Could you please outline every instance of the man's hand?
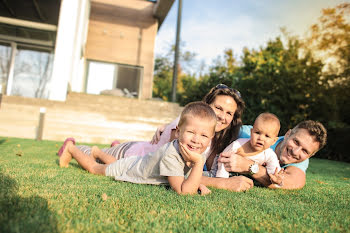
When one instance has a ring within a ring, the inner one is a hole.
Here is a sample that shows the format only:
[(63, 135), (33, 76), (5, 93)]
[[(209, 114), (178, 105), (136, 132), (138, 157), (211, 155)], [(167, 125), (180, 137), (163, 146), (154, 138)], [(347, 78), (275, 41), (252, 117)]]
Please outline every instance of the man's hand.
[(189, 149), (180, 142), (179, 141), (180, 150), (181, 154), (186, 162), (186, 165), (190, 167), (191, 167), (191, 164), (201, 162), (203, 162), (201, 154), (199, 154), (195, 152), (190, 151)]
[(162, 133), (164, 132), (166, 125), (161, 125), (163, 126), (159, 126), (156, 131), (152, 138), (153, 139), (149, 142), (152, 144), (157, 144), (159, 141)]
[(221, 153), (219, 158), (218, 161), (224, 164), (226, 171), (233, 172), (245, 173), (249, 172), (249, 166), (254, 163), (253, 161), (245, 158), (244, 157), (234, 153), (235, 152), (225, 152)]

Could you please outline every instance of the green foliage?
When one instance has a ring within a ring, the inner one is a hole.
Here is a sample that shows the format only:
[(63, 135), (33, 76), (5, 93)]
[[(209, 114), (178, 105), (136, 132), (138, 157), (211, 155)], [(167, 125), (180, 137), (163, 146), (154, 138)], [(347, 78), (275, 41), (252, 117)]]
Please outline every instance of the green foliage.
[(324, 91), (327, 86), (327, 82), (320, 80), (322, 63), (314, 61), (311, 55), (307, 53), (304, 57), (300, 57), (300, 42), (296, 39), (288, 38), (288, 46), (285, 48), (280, 38), (268, 42), (266, 48), (261, 48), (257, 51), (245, 49), (242, 60), (241, 77), (237, 84), (241, 92), (246, 103), (246, 107), (250, 110), (245, 114), (245, 119), (249, 122), (253, 122), (254, 118), (261, 112), (267, 111), (274, 113), (280, 118), (282, 125), (282, 131), (292, 127), (302, 120), (312, 118), (315, 105), (318, 105), (319, 101), (324, 98)]
[(350, 163), (350, 159), (348, 147), (348, 143), (350, 142), (350, 127), (347, 127), (343, 125), (337, 127), (335, 126), (328, 128), (328, 137), (329, 139), (324, 149), (323, 149), (315, 155), (315, 157), (346, 162)]
[[(223, 83), (240, 91), (246, 104), (246, 109), (243, 115), (243, 124), (252, 124), (259, 113), (268, 111), (276, 114), (281, 122), (280, 136), (301, 121), (308, 119), (320, 121), (332, 132), (337, 132), (350, 127), (350, 17), (350, 3), (344, 3), (332, 8), (324, 9), (318, 23), (311, 26), (309, 36), (303, 39), (287, 35), (286, 30), (282, 30), (284, 37), (278, 37), (269, 41), (266, 46), (262, 46), (256, 50), (243, 49), (242, 59), (238, 62), (232, 50), (228, 49), (224, 53), (222, 58), (218, 58), (210, 68), (208, 74), (202, 74), (196, 79), (191, 76), (182, 74), (182, 90), (178, 92), (178, 101), (182, 106), (189, 102), (201, 100), (210, 89), (218, 84)], [(348, 157), (344, 150), (340, 150), (336, 153), (329, 152), (343, 146), (337, 143), (336, 135), (328, 138), (329, 144), (319, 155), (323, 158), (343, 159)], [(166, 87), (160, 88), (166, 93)]]
[(334, 115), (330, 120), (336, 124), (341, 124), (346, 123), (349, 127), (350, 123), (350, 95), (349, 91), (350, 85), (350, 20), (350, 3), (344, 3), (332, 8), (324, 9), (318, 23), (312, 25), (310, 36), (305, 39), (305, 47), (312, 49), (314, 56), (318, 59), (327, 63), (323, 70), (324, 76), (328, 76), (331, 81), (331, 89), (328, 94), (329, 100), (334, 107)]
[(155, 60), (154, 78), (153, 91), (153, 97), (158, 97), (166, 101), (171, 100), (172, 81), (173, 69), (172, 64), (168, 59), (167, 57), (157, 57)]
[(331, 57), (335, 59), (329, 63), (329, 65), (337, 68), (337, 70), (329, 70), (326, 72), (337, 73), (346, 73), (348, 77), (350, 73), (348, 68), (350, 64), (350, 20), (349, 16), (350, 14), (350, 3), (344, 3), (332, 8), (323, 9), (323, 13), (319, 19), (319, 22), (311, 26), (310, 36), (306, 38), (306, 46), (312, 47), (314, 53), (318, 58), (322, 60), (326, 60)]
[[(350, 164), (319, 159), (311, 159), (307, 175), (307, 185), (301, 190), (270, 190), (266, 188), (255, 187), (246, 192), (238, 193), (214, 189), (209, 196), (181, 196), (163, 186), (141, 185), (115, 181), (108, 177), (93, 175), (81, 169), (76, 162), (71, 162), (70, 168), (59, 168), (56, 153), (61, 143), (11, 138), (0, 138), (0, 232), (197, 232), (344, 232), (350, 232), (350, 218), (349, 200), (350, 192)], [(18, 151), (22, 151), (22, 156), (16, 155)]]
[(183, 106), (190, 102), (202, 100), (204, 96), (208, 93), (210, 89), (220, 83), (225, 84), (229, 86), (236, 86), (234, 85), (238, 80), (238, 78), (234, 76), (237, 74), (238, 68), (236, 64), (236, 59), (234, 58), (233, 51), (231, 49), (224, 51), (224, 58), (222, 59), (218, 58), (213, 66), (209, 69), (209, 74), (198, 77), (200, 78), (194, 82), (192, 86), (187, 85), (179, 99), (179, 103)]
[[(162, 99), (166, 101), (171, 101), (172, 93), (173, 72), (174, 66), (173, 58), (174, 56), (174, 47), (171, 47), (168, 53), (164, 56), (157, 56), (155, 60), (154, 74), (153, 91), (153, 97), (157, 97)], [(195, 58), (196, 54), (189, 51), (180, 52), (179, 57), (178, 71), (177, 78), (177, 96), (181, 97), (184, 91), (183, 85), (189, 85), (190, 83), (194, 83), (194, 77), (188, 73), (190, 73), (188, 70), (185, 74), (182, 70), (187, 70), (189, 66), (191, 66)]]
[(188, 96), (192, 94), (187, 91), (189, 90), (193, 90), (197, 83), (197, 81), (195, 77), (187, 75), (183, 75), (180, 81), (181, 87), (182, 87), (180, 91), (177, 91), (177, 102), (181, 103), (179, 104), (186, 103), (182, 105), (184, 105), (187, 103), (187, 99), (191, 98), (192, 97)]

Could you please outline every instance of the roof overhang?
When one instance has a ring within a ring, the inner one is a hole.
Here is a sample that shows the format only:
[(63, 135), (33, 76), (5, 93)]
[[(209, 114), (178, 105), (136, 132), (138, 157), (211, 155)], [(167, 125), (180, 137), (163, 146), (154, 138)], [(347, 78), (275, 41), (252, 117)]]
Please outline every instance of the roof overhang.
[(53, 48), (56, 35), (61, 0), (0, 0), (0, 41), (15, 42), (23, 44), (33, 44)]
[(174, 2), (174, 0), (158, 0), (155, 4), (153, 11), (153, 15), (158, 19), (158, 29), (159, 29), (167, 15), (171, 8)]

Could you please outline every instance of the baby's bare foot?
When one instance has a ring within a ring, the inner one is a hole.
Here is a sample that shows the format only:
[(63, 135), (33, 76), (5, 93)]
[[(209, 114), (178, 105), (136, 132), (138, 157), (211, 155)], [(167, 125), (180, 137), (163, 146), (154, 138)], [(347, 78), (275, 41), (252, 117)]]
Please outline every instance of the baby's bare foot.
[(60, 157), (59, 163), (60, 167), (68, 167), (68, 165), (72, 158), (72, 156), (69, 151), (69, 147), (73, 145), (74, 144), (70, 141), (68, 142), (67, 142), (66, 146), (61, 156)]

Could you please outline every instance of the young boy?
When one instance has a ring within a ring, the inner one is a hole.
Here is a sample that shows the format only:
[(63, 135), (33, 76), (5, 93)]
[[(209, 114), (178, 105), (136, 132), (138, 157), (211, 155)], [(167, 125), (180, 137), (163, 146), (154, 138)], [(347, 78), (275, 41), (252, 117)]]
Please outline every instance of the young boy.
[[(268, 113), (262, 113), (257, 117), (251, 130), (251, 138), (241, 138), (231, 143), (223, 152), (234, 152), (239, 155), (246, 157), (252, 160), (256, 163), (260, 165), (266, 164), (266, 167), (268, 174), (276, 174), (276, 176), (271, 177), (271, 181), (279, 183), (282, 182), (281, 177), (277, 176), (277, 172), (281, 170), (278, 158), (274, 151), (270, 148), (278, 139), (278, 135), (280, 128), (280, 122), (278, 118), (274, 114)], [(216, 174), (216, 177), (222, 177), (226, 178), (229, 177), (229, 173), (225, 169), (223, 163), (218, 163)], [(254, 169), (251, 167), (251, 173), (254, 173)], [(217, 164), (218, 155), (215, 160)]]
[[(202, 154), (210, 143), (215, 133), (216, 119), (215, 113), (210, 106), (203, 102), (194, 102), (185, 106), (181, 116), (175, 133), (178, 139), (172, 141), (163, 146), (154, 153), (150, 153), (144, 156), (133, 156), (119, 160), (102, 152), (96, 146), (92, 152), (92, 156), (87, 156), (71, 143), (73, 142), (68, 142), (60, 158), (59, 162), (61, 167), (67, 167), (72, 157), (85, 169), (91, 173), (113, 177), (117, 180), (143, 184), (169, 184), (178, 194), (195, 194), (199, 188), (203, 195), (211, 192), (204, 185), (200, 185), (202, 171), (206, 158)], [(95, 161), (96, 157), (106, 164), (100, 164)]]

